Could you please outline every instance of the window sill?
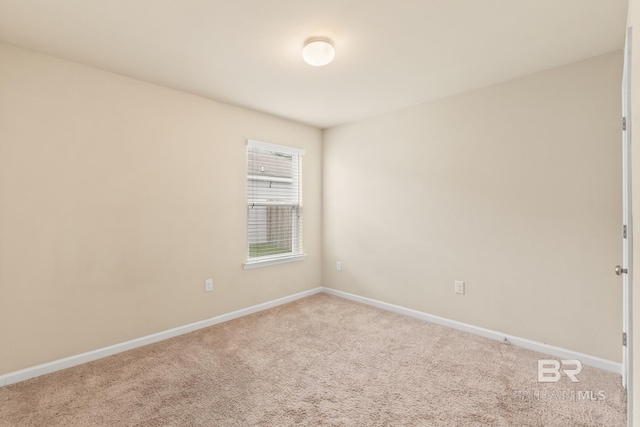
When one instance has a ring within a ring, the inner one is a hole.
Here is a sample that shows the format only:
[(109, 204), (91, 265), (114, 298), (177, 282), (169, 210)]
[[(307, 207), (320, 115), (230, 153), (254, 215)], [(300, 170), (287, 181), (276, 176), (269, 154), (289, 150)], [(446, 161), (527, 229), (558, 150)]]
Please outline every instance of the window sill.
[(285, 257), (268, 258), (248, 261), (243, 264), (243, 267), (245, 270), (279, 264), (292, 262), (306, 260), (306, 254), (296, 254), (298, 255), (283, 256)]

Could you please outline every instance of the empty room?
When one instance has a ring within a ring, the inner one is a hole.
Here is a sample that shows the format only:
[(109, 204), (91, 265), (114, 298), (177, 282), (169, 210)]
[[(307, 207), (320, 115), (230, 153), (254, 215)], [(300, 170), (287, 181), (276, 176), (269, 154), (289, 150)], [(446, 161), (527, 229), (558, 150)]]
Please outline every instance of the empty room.
[(325, 0), (136, 0), (0, 0), (0, 426), (640, 426), (640, 405), (632, 386), (639, 381), (633, 349), (640, 292), (632, 293), (635, 266), (633, 214), (640, 204), (640, 152), (632, 150), (633, 126), (640, 128), (640, 75), (640, 0)]

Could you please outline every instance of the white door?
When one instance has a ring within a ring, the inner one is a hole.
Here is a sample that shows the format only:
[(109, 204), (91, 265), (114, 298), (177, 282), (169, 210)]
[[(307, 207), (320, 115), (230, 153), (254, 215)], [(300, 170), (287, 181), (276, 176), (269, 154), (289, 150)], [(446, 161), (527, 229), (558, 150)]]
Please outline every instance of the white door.
[(627, 402), (629, 426), (631, 426), (632, 394), (631, 382), (632, 378), (632, 322), (632, 241), (631, 188), (631, 107), (630, 92), (631, 84), (630, 80), (631, 74), (631, 28), (627, 28), (625, 44), (622, 89), (622, 153), (623, 185), (623, 252), (622, 267), (616, 266), (616, 273), (622, 276), (623, 294), (623, 355), (622, 384), (627, 390)]

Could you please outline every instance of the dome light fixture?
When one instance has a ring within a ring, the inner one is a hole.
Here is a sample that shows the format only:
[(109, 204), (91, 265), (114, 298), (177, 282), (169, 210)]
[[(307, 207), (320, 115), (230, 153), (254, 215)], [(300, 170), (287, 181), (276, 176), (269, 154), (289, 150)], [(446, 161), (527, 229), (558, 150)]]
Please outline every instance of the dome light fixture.
[(335, 57), (335, 51), (332, 40), (328, 38), (315, 36), (317, 37), (309, 37), (305, 42), (302, 52), (303, 59), (309, 64), (313, 66), (323, 66), (332, 62)]

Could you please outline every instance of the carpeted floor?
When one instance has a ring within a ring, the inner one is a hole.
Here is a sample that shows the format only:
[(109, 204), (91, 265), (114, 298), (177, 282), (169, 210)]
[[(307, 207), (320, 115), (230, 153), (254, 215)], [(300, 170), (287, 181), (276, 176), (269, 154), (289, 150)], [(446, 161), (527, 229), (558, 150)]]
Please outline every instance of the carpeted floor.
[(0, 389), (0, 426), (374, 426), (625, 426), (625, 395), (617, 375), (585, 366), (576, 384), (565, 378), (554, 384), (537, 382), (537, 360), (544, 355), (320, 293), (279, 307), (148, 346)]

